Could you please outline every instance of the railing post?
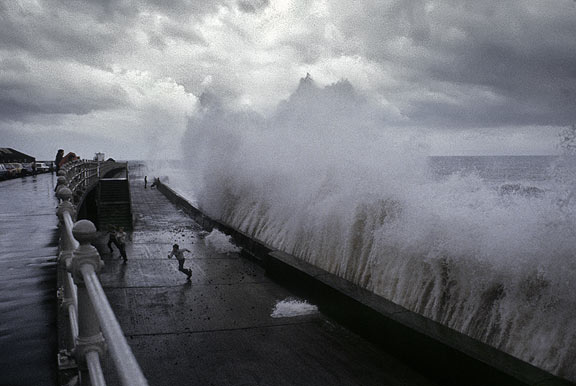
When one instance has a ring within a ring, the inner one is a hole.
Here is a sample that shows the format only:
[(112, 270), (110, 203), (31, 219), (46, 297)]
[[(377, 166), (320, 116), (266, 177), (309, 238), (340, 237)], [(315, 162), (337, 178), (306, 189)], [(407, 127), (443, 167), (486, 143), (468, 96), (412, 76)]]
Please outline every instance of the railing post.
[(66, 232), (65, 216), (68, 216), (68, 222), (76, 216), (75, 206), (70, 202), (73, 193), (66, 187), (62, 186), (56, 194), (60, 201), (57, 212), (59, 219), (60, 235), (61, 233), (60, 246), (61, 246), (58, 261), (62, 273), (64, 271), (63, 286), (59, 293), (60, 304), (68, 318), (70, 328), (69, 334), (66, 338), (66, 349), (59, 352), (59, 364), (60, 368), (66, 368), (75, 367), (75, 363), (71, 360), (75, 347), (75, 341), (78, 336), (76, 310), (76, 290), (72, 281), (68, 276), (67, 268), (71, 261), (76, 244), (72, 238)]
[[(57, 196), (61, 201), (58, 207), (57, 214), (60, 220), (61, 234), (65, 232), (65, 223), (64, 225), (65, 218), (65, 214), (68, 213), (71, 219), (74, 219), (76, 215), (76, 210), (71, 201), (72, 193), (67, 187), (63, 187), (58, 190)], [(64, 266), (67, 270), (70, 265), (74, 250), (76, 247), (74, 240), (69, 237), (63, 235), (61, 238), (61, 250), (59, 258), (59, 263)], [(67, 302), (73, 298), (73, 289), (65, 287), (63, 302)]]
[[(54, 190), (57, 194), (60, 188), (61, 189), (63, 187), (68, 187), (68, 179), (64, 176), (59, 176), (57, 179), (57, 183), (55, 188)], [(57, 195), (58, 197), (58, 194)]]
[(85, 285), (83, 276), (81, 270), (82, 266), (91, 265), (96, 273), (100, 271), (103, 264), (96, 248), (90, 244), (96, 237), (96, 228), (93, 223), (87, 220), (81, 220), (75, 223), (72, 231), (74, 236), (81, 245), (74, 251), (71, 267), (71, 272), (78, 288), (77, 292), (78, 300), (78, 316), (79, 334), (76, 344), (76, 356), (77, 360), (81, 365), (86, 366), (86, 355), (91, 352), (97, 352), (101, 358), (106, 350), (104, 338), (101, 332), (97, 316)]

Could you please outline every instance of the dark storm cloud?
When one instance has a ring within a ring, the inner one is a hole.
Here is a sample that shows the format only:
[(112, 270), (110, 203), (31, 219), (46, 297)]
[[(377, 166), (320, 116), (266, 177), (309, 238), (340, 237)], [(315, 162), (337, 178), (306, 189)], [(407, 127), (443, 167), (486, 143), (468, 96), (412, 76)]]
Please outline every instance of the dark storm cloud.
[(265, 8), (269, 5), (269, 0), (241, 0), (239, 1), (238, 2), (238, 6), (243, 12), (250, 13), (255, 13)]
[[(49, 1), (39, 2), (34, 6), (21, 6), (12, 1), (7, 1), (0, 10), (0, 50), (8, 51), (10, 56), (26, 55), (33, 58), (48, 59), (60, 59), (65, 58), (70, 61), (75, 61), (93, 65), (103, 65), (103, 57), (109, 49), (116, 47), (128, 36), (128, 30), (129, 24), (125, 18), (123, 23), (118, 23), (108, 17), (100, 8), (92, 6), (88, 3), (82, 3), (84, 7), (79, 7), (79, 2), (65, 2)], [(128, 54), (133, 45), (125, 44), (121, 48)]]
[(220, 93), (231, 104), (270, 108), (289, 93), (294, 78), (308, 71), (325, 83), (349, 78), (354, 87), (380, 98), (395, 119), (412, 126), (462, 128), (519, 125), (567, 125), (576, 122), (576, 2), (569, 0), (558, 0), (551, 4), (534, 0), (487, 1), (379, 0), (326, 2), (311, 0), (286, 4), (263, 0), (177, 0), (169, 2), (158, 0), (98, 0), (76, 1), (45, 0), (30, 2), (0, 1), (0, 97), (2, 118), (26, 119), (35, 114), (78, 114), (124, 106), (126, 115), (141, 112), (126, 95), (145, 94), (148, 87), (163, 89), (156, 81), (169, 78), (188, 91), (199, 95), (207, 88)]
[(147, 0), (145, 1), (136, 2), (138, 7), (142, 9), (148, 9), (158, 11), (167, 15), (183, 17), (199, 16), (217, 11), (218, 8), (225, 3), (221, 1), (203, 0), (176, 0), (172, 1), (156, 0)]
[[(102, 60), (101, 55), (118, 50), (127, 55), (139, 47), (136, 41), (136, 28), (142, 14), (153, 12), (158, 15), (166, 15), (179, 22), (166, 21), (168, 33), (181, 38), (196, 39), (199, 38), (177, 24), (185, 21), (189, 23), (196, 18), (200, 18), (207, 13), (216, 11), (221, 4), (217, 1), (196, 1), (180, 0), (168, 2), (155, 0), (141, 1), (106, 1), (66, 2), (51, 0), (37, 2), (34, 7), (21, 5), (11, 0), (0, 4), (0, 49), (24, 51), (38, 57), (57, 58), (65, 57), (86, 63), (99, 64)], [(153, 35), (151, 39), (158, 43), (163, 37)]]
[(33, 83), (4, 82), (0, 80), (0, 120), (24, 120), (35, 115), (73, 114), (80, 115), (87, 114), (95, 110), (103, 110), (116, 109), (127, 105), (126, 94), (119, 86), (108, 90), (101, 90), (98, 94), (95, 89), (89, 93), (85, 93), (72, 87), (60, 87), (54, 88), (40, 87)]
[(127, 105), (127, 94), (119, 85), (111, 84), (101, 84), (96, 77), (92, 79), (76, 79), (73, 73), (65, 74), (53, 73), (59, 70), (64, 70), (64, 66), (49, 68), (28, 65), (24, 59), (16, 58), (0, 59), (0, 120), (25, 120), (35, 115), (70, 114), (82, 115), (97, 110), (115, 109)]
[[(166, 39), (177, 39), (189, 42), (202, 42), (201, 37), (171, 18), (165, 17), (162, 23), (156, 26), (154, 17), (146, 17), (146, 12), (156, 12), (156, 15), (168, 14), (182, 19), (201, 16), (216, 9), (220, 3), (211, 1), (191, 1), (183, 0), (166, 3), (162, 1), (132, 1), (98, 0), (75, 2), (66, 2), (51, 0), (27, 3), (9, 0), (0, 2), (0, 120), (27, 120), (36, 115), (65, 114), (86, 114), (92, 111), (125, 107), (129, 104), (126, 92), (110, 78), (99, 80), (99, 71), (110, 72), (111, 65), (124, 57), (136, 57), (150, 48), (163, 49), (167, 46)], [(138, 34), (148, 38), (138, 40)]]
[(199, 34), (187, 28), (178, 23), (168, 22), (163, 25), (162, 30), (163, 35), (172, 39), (179, 40), (190, 43), (196, 43), (204, 45), (207, 44), (203, 37)]
[[(547, 3), (526, 1), (488, 2), (468, 1), (434, 2), (418, 0), (414, 1), (394, 1), (365, 5), (364, 12), (370, 17), (344, 20), (340, 25), (349, 36), (355, 36), (363, 42), (362, 54), (379, 62), (393, 62), (411, 74), (410, 83), (415, 86), (420, 85), (425, 93), (432, 94), (430, 98), (416, 95), (410, 100), (402, 101), (404, 114), (423, 123), (456, 126), (468, 125), (481, 126), (519, 124), (565, 125), (576, 122), (576, 3), (568, 0)], [(458, 95), (465, 89), (481, 89), (494, 95), (497, 104), (490, 98), (470, 98), (469, 102), (462, 101), (448, 102), (432, 96)]]

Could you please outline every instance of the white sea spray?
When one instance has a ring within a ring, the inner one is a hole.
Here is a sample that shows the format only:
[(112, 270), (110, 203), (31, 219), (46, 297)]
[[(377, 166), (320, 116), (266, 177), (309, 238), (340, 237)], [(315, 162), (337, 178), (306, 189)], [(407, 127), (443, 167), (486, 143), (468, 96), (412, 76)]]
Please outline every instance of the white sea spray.
[(223, 254), (239, 252), (241, 248), (233, 244), (231, 237), (221, 232), (215, 229), (204, 238), (206, 245), (212, 248), (218, 252)]
[(563, 377), (576, 380), (576, 370), (572, 365), (576, 357), (576, 265), (576, 223), (575, 177), (571, 171), (569, 154), (550, 171), (550, 179), (537, 195), (513, 184), (500, 191), (487, 183), (476, 173), (454, 173), (441, 178), (432, 178), (428, 168), (425, 140), (419, 133), (388, 122), (369, 101), (359, 96), (345, 82), (322, 89), (304, 80), (297, 91), (269, 118), (241, 112), (227, 112), (218, 107), (207, 106), (204, 115), (191, 119), (184, 143), (188, 151), (187, 165), (194, 165), (189, 174), (193, 192), (202, 210), (273, 246), (347, 279), (399, 304)]

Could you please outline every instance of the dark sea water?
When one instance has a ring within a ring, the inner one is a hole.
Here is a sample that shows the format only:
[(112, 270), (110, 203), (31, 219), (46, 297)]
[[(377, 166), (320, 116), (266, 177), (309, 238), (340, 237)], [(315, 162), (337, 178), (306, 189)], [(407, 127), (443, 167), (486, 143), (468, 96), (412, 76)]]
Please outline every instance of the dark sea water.
[(56, 384), (57, 341), (56, 336), (56, 278), (57, 232), (56, 202), (53, 191), (56, 176), (49, 173), (0, 182), (0, 386), (51, 386)]

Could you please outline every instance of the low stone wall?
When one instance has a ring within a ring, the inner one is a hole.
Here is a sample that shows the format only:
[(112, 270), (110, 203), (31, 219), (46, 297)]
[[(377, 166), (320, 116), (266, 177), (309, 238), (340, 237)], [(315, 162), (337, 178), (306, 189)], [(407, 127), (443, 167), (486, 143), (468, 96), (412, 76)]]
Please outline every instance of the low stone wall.
[(212, 219), (193, 206), (184, 198), (161, 182), (157, 188), (172, 202), (181, 208), (204, 228), (209, 231), (215, 228), (231, 236), (247, 256), (254, 259), (263, 266), (270, 277), (286, 286), (297, 295), (309, 300), (318, 306), (322, 312), (370, 341), (374, 342), (420, 371), (438, 380), (440, 385), (469, 386), (567, 386), (575, 384), (559, 378), (516, 358), (393, 303), (352, 283), (265, 244), (220, 221)]

